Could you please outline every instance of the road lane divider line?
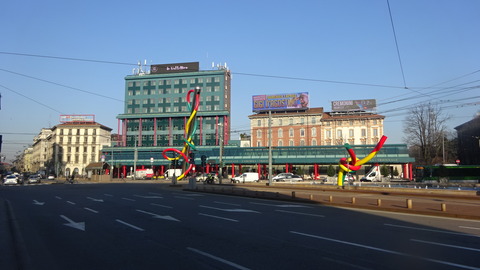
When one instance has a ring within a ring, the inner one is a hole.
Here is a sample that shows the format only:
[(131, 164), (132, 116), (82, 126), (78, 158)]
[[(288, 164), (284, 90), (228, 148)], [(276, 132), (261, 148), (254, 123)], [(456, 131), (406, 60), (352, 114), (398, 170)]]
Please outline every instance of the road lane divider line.
[(323, 240), (354, 246), (363, 248), (377, 251), (385, 253), (413, 258), (427, 261), (442, 264), (456, 267), (466, 269), (475, 270), (479, 270), (480, 268), (472, 266), (463, 265), (455, 263), (440, 260), (417, 256), (405, 253), (395, 251), (361, 244), (357, 243), (351, 242), (330, 238), (324, 237), (317, 235), (308, 234), (295, 231), (290, 231), (290, 233)]
[(446, 234), (450, 234), (463, 236), (470, 237), (480, 237), (480, 236), (463, 233), (452, 232), (440, 230), (428, 229), (417, 227), (413, 227), (409, 226), (390, 224), (386, 223), (383, 225), (388, 226), (402, 228), (416, 230), (433, 232)]
[(159, 206), (159, 207), (168, 208), (170, 209), (174, 207), (170, 206), (168, 206), (154, 203), (150, 203), (150, 205)]
[(220, 219), (234, 222), (240, 222), (237, 220), (228, 218), (216, 216), (202, 213), (199, 213), (199, 215), (206, 216), (208, 217)]
[(289, 208), (311, 208), (313, 207), (303, 205), (295, 204), (276, 204), (262, 203), (250, 202), (250, 204), (261, 205), (276, 207)]
[(216, 210), (220, 211), (231, 212), (236, 212), (253, 213), (261, 213), (259, 212), (254, 210), (244, 209), (226, 209), (214, 207), (211, 207), (203, 205), (199, 205), (199, 207), (204, 208)]
[(136, 201), (136, 200), (128, 198), (121, 198), (124, 200), (132, 201)]
[(228, 265), (237, 269), (244, 270), (249, 270), (249, 268), (248, 268), (227, 260), (213, 255), (209, 253), (204, 252), (194, 248), (188, 247), (187, 248), (187, 249), (198, 254), (208, 257), (217, 261)]
[(274, 211), (285, 213), (301, 215), (309, 216), (318, 217), (324, 218), (326, 216), (322, 215), (306, 213), (297, 212), (282, 210), (276, 210)]
[(226, 205), (235, 206), (242, 206), (239, 204), (229, 203), (217, 201), (214, 201), (214, 203)]
[(76, 203), (69, 201), (66, 202), (73, 205), (77, 204)]
[(122, 224), (132, 228), (140, 231), (144, 231), (144, 229), (131, 224), (121, 220), (117, 219), (116, 220), (116, 221)]
[(427, 241), (416, 239), (410, 239), (410, 241), (418, 242), (422, 243), (435, 245), (454, 248), (461, 249), (463, 249), (473, 251), (480, 252), (480, 249), (467, 247), (454, 245), (447, 244), (435, 242)]
[(84, 208), (85, 210), (95, 213), (100, 213), (98, 211), (85, 207)]

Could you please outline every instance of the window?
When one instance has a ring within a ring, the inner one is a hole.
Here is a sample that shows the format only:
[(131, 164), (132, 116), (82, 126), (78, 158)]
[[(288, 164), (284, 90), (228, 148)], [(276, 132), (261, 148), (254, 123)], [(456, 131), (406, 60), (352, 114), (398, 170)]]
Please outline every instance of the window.
[(340, 130), (337, 130), (337, 138), (342, 138), (343, 137), (342, 134), (342, 130), (338, 129)]
[(331, 138), (331, 130), (326, 130), (326, 138)]
[(283, 146), (283, 141), (281, 140), (278, 141), (278, 146)]
[(289, 136), (292, 137), (294, 136), (294, 130), (295, 129), (291, 128), (289, 130)]
[(301, 137), (305, 137), (305, 129), (303, 128), (301, 129), (300, 130), (300, 135)]
[(262, 130), (257, 130), (257, 138), (261, 138), (262, 136)]
[(261, 141), (257, 141), (257, 147), (261, 147)]
[(316, 139), (312, 139), (312, 144), (310, 145), (314, 146), (317, 146), (317, 140)]
[(366, 133), (366, 129), (362, 129), (361, 131), (361, 135), (362, 137), (366, 137), (367, 136)]
[(377, 119), (374, 119), (373, 122), (374, 125), (378, 124), (377, 123)]
[(289, 118), (289, 124), (292, 125), (293, 125), (293, 118)]
[(311, 120), (311, 124), (315, 125), (316, 123), (316, 119), (314, 116)]
[(294, 143), (294, 141), (293, 140), (289, 140), (289, 146), (295, 146)]
[(279, 128), (281, 129), (278, 129), (278, 137), (281, 138), (283, 137), (283, 129)]
[(280, 127), (281, 126), (283, 125), (283, 119), (279, 119), (278, 122)]
[(305, 120), (302, 116), (302, 118), (300, 118), (300, 124), (304, 125), (305, 124)]
[(349, 123), (350, 126), (353, 126), (354, 125), (354, 121), (352, 120), (350, 120)]
[(261, 120), (257, 120), (257, 126), (260, 127), (261, 125)]
[(311, 131), (311, 135), (312, 137), (316, 137), (317, 135), (317, 133), (316, 128), (312, 128)]
[(300, 140), (300, 146), (305, 146), (305, 140), (301, 139), (303, 140)]
[(373, 129), (373, 136), (376, 137), (378, 136), (378, 129)]
[(349, 137), (352, 138), (354, 137), (354, 129), (350, 129), (349, 132)]

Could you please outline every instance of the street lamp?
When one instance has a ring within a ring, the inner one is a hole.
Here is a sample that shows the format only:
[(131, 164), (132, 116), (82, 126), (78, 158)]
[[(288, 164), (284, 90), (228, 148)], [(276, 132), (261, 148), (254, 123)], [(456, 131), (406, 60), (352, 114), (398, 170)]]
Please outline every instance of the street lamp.
[(220, 123), (217, 125), (219, 126), (221, 131), (220, 134), (220, 141), (219, 158), (219, 184), (222, 184), (223, 172), (223, 136), (224, 138), (223, 129), (223, 125), (224, 124)]

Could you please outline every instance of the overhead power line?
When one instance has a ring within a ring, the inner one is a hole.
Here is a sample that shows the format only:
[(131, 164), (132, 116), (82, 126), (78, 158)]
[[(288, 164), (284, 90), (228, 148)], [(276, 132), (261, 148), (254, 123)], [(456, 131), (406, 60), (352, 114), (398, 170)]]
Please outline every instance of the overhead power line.
[(0, 52), (0, 54), (12, 55), (21, 56), (33, 57), (46, 58), (64, 60), (76, 61), (91, 62), (97, 63), (112, 64), (123, 65), (136, 66), (139, 64), (126, 63), (122, 62), (108, 61), (89, 59), (77, 58), (68, 57), (50, 56), (45, 55), (29, 54), (10, 52)]

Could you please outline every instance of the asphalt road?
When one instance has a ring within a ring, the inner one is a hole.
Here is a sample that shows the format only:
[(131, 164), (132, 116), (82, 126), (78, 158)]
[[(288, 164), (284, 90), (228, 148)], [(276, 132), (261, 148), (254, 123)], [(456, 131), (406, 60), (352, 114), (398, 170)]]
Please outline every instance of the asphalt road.
[(179, 188), (156, 184), (124, 184), (98, 184), (7, 186), (0, 186), (0, 251), (0, 269), (227, 269), (480, 269), (480, 221), (457, 219), (296, 203), (183, 191)]

